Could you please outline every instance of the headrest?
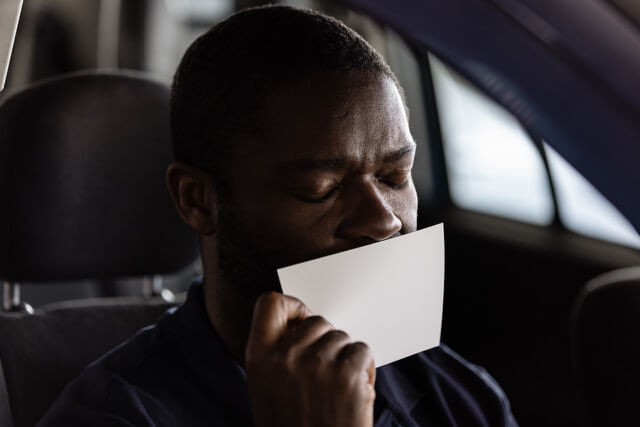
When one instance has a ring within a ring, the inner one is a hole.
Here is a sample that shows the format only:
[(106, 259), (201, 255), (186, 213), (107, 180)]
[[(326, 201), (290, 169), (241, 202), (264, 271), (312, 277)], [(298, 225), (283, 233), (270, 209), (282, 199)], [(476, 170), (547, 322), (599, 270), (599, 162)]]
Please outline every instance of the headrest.
[(0, 106), (0, 279), (15, 282), (59, 281), (92, 278), (107, 278), (159, 274), (177, 271), (194, 261), (198, 255), (197, 236), (179, 218), (172, 204), (165, 185), (165, 170), (172, 158), (169, 125), (169, 88), (134, 73), (84, 73), (66, 76), (36, 84), (10, 96)]

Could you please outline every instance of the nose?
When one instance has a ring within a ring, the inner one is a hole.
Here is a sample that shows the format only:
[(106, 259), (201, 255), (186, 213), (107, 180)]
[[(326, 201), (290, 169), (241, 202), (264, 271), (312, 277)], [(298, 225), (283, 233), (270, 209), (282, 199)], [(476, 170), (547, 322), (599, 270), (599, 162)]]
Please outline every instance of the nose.
[(339, 237), (350, 240), (367, 241), (380, 241), (391, 237), (402, 229), (402, 222), (395, 214), (390, 203), (374, 182), (371, 182), (359, 187), (358, 190), (354, 189), (354, 194), (349, 198), (350, 202), (343, 220), (338, 230)]

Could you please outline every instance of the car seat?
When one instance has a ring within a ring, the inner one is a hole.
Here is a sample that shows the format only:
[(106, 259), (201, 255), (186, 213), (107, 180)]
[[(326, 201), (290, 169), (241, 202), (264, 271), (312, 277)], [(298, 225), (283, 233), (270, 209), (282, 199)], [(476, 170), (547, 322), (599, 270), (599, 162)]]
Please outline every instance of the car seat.
[(169, 87), (139, 74), (123, 72), (111, 73), (85, 72), (38, 83), (8, 97), (0, 106), (0, 276), (4, 291), (4, 311), (0, 313), (0, 425), (22, 427), (34, 425), (69, 381), (80, 373), (83, 367), (142, 327), (152, 323), (171, 305), (160, 298), (128, 297), (96, 298), (55, 303), (32, 310), (20, 300), (20, 283), (42, 284), (88, 279), (106, 280), (124, 277), (149, 277), (178, 271), (194, 263), (199, 256), (197, 235), (179, 220), (165, 186), (165, 170), (172, 158), (169, 125)]
[(620, 427), (640, 425), (640, 267), (631, 267), (607, 273), (590, 280), (581, 291), (574, 306), (570, 329), (573, 365), (578, 394), (582, 406), (587, 425), (598, 426), (615, 426)]

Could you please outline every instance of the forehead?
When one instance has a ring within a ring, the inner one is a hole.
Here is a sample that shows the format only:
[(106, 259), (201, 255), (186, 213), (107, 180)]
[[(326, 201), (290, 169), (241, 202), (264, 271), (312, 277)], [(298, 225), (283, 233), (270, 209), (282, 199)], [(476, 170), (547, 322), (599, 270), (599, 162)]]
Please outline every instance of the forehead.
[(357, 73), (318, 73), (291, 82), (273, 90), (266, 103), (263, 116), (265, 133), (263, 143), (256, 148), (262, 158), (277, 161), (293, 160), (300, 157), (319, 158), (340, 158), (361, 163), (372, 162), (390, 152), (413, 144), (402, 99), (396, 85), (389, 77), (379, 74)]

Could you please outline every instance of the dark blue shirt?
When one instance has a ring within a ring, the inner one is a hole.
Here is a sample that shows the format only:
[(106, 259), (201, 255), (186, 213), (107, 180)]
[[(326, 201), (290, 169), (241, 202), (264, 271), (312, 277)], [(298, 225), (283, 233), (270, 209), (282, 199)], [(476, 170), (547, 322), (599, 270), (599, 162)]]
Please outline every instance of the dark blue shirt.
[[(143, 329), (132, 338), (86, 368), (83, 373), (68, 386), (38, 425), (45, 426), (252, 426), (244, 371), (225, 349), (206, 315), (201, 284), (195, 284), (190, 289), (186, 302), (179, 308), (170, 310), (153, 326)], [(374, 408), (375, 426), (511, 426), (516, 426), (507, 399), (495, 381), (482, 369), (467, 362), (443, 344), (437, 348), (402, 360), (378, 369), (375, 388), (377, 395)]]

